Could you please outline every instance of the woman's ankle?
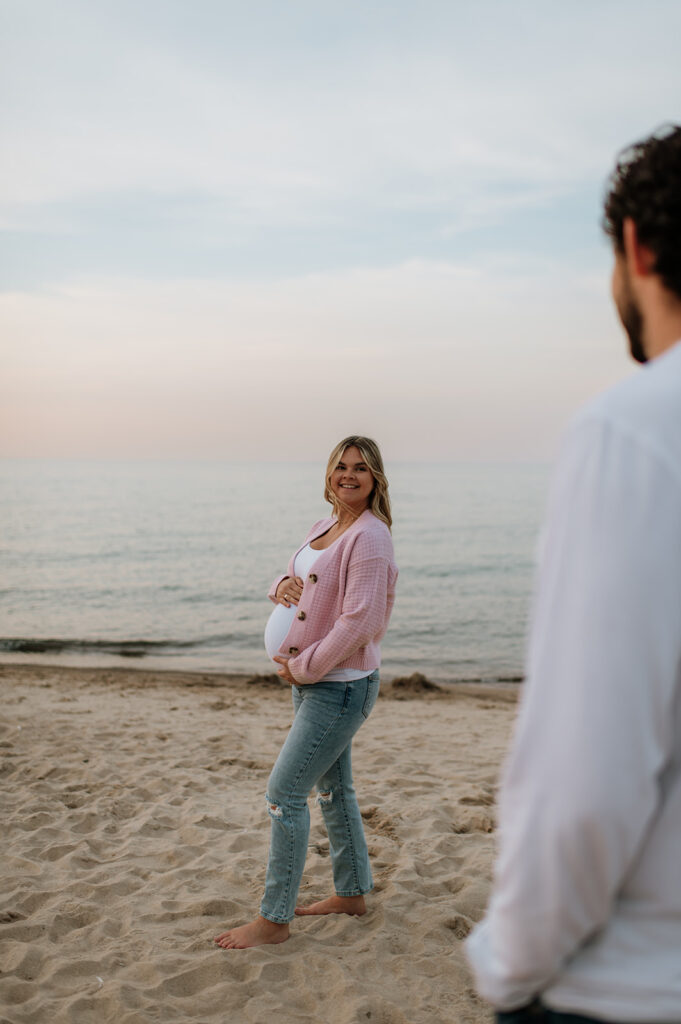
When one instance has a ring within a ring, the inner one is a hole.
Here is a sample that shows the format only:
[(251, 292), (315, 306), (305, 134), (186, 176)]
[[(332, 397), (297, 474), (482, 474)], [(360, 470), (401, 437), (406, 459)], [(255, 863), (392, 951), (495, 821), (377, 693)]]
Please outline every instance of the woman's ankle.
[(259, 919), (263, 926), (268, 928), (272, 930), (287, 930), (289, 927), (289, 922), (282, 923), (273, 921), (266, 917), (260, 914)]

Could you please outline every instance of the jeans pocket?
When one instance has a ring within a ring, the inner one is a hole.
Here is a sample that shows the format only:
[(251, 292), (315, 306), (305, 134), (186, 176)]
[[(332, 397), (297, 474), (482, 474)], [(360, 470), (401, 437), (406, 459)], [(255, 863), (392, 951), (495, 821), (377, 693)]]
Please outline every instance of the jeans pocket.
[(366, 720), (368, 718), (376, 702), (378, 695), (380, 683), (379, 677), (377, 672), (373, 672), (367, 679), (367, 688), (364, 702), (361, 713)]

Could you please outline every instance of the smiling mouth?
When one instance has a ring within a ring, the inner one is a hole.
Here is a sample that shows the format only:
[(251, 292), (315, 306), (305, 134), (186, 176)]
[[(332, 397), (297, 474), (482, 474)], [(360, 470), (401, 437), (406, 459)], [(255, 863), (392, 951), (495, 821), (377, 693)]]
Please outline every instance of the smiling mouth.
[(339, 485), (341, 489), (359, 489), (359, 485), (341, 485), (343, 484)]

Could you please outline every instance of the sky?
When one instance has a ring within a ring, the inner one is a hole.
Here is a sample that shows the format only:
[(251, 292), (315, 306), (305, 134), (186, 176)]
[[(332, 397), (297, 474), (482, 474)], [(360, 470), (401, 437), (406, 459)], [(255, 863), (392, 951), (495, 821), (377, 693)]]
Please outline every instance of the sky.
[(320, 459), (349, 432), (374, 435), (389, 460), (550, 460), (570, 415), (581, 403), (634, 370), (608, 294), (612, 252), (599, 226), (604, 185), (619, 149), (669, 121), (681, 122), (681, 5), (675, 0), (562, 0), (361, 0), (0, 0), (0, 457)]

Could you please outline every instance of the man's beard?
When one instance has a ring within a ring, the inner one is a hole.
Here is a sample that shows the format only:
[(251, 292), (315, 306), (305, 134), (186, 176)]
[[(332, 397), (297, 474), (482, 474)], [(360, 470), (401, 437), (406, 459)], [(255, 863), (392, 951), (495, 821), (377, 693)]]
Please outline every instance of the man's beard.
[(633, 359), (639, 363), (645, 364), (648, 360), (643, 341), (643, 318), (640, 310), (631, 292), (627, 277), (624, 284), (623, 294), (618, 307), (619, 316), (629, 339), (630, 352)]
[(649, 360), (644, 348), (642, 335), (643, 333), (643, 319), (639, 309), (632, 301), (621, 315), (622, 322), (628, 337), (631, 355), (636, 362), (644, 364)]

